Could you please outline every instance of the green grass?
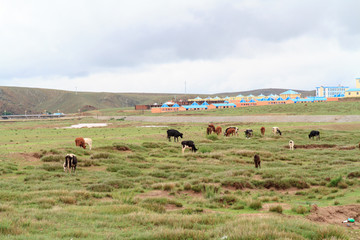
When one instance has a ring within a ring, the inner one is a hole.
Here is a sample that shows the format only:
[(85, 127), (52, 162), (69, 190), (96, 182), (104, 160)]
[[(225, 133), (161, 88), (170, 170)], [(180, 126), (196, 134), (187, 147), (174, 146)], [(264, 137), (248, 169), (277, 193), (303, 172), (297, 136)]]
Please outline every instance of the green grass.
[[(246, 140), (244, 136), (208, 138), (205, 134), (207, 124), (191, 123), (173, 123), (151, 128), (142, 128), (146, 123), (111, 120), (109, 126), (104, 128), (60, 129), (76, 123), (94, 122), (94, 118), (81, 120), (14, 122), (1, 123), (0, 154), (0, 239), (219, 239), (226, 236), (230, 239), (349, 239), (354, 233), (345, 228), (314, 223), (305, 219), (304, 215), (308, 214), (311, 205), (328, 206), (359, 203), (360, 183), (358, 171), (360, 163), (357, 157), (359, 149), (341, 150), (339, 146), (356, 146), (360, 136), (359, 123), (313, 123), (309, 124), (299, 123), (229, 123), (218, 124), (225, 128), (234, 124), (241, 129), (252, 128), (256, 135)], [(199, 150), (196, 154), (187, 149), (183, 156), (180, 143), (167, 141), (166, 132), (167, 128), (175, 128), (184, 133), (184, 140), (193, 140)], [(78, 155), (78, 166), (76, 174), (67, 174), (62, 170), (63, 158), (68, 152)], [(287, 144), (290, 139), (294, 140), (296, 145), (321, 144), (334, 144), (336, 148), (318, 149), (296, 149), (290, 152)], [(93, 138), (93, 150), (75, 147), (74, 139), (80, 136)], [(261, 125), (270, 130), (276, 124), (283, 132), (283, 137), (274, 137), (267, 131), (265, 137), (260, 136)], [(322, 136), (321, 141), (309, 141), (307, 135), (312, 128), (320, 129)], [(254, 153), (261, 156), (261, 169), (255, 169), (253, 161)], [(261, 210), (265, 203), (273, 203), (275, 207), (269, 211)], [(292, 210), (284, 210), (279, 203), (291, 205)]]

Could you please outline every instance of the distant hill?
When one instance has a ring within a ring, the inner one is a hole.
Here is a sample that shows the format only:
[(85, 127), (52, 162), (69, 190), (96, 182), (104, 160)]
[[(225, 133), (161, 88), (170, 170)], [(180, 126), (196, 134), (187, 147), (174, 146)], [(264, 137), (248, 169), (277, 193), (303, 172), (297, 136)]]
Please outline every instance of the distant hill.
[[(131, 107), (136, 105), (162, 103), (171, 100), (176, 100), (194, 98), (198, 96), (202, 97), (213, 96), (225, 97), (226, 96), (235, 96), (239, 94), (246, 95), (252, 94), (255, 95), (265, 94), (263, 95), (278, 94), (289, 89), (263, 89), (248, 91), (228, 93), (208, 94), (209, 95), (199, 94), (182, 94), (150, 93), (134, 93), (80, 92), (34, 88), (12, 87), (0, 87), (0, 114), (5, 112), (15, 114), (24, 114), (25, 110), (29, 114), (42, 113), (46, 111), (53, 113), (59, 111), (65, 113), (75, 113), (79, 111), (85, 111), (89, 110), (110, 108)], [(315, 91), (308, 91), (294, 90), (304, 94), (302, 96), (315, 95)]]

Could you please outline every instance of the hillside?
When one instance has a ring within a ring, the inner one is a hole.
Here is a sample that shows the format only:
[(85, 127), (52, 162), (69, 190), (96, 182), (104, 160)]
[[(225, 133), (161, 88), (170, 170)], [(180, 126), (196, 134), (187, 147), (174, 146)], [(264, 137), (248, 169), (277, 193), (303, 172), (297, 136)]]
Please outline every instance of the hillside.
[[(132, 107), (136, 105), (147, 104), (162, 103), (172, 99), (182, 99), (195, 98), (196, 96), (205, 97), (210, 95), (194, 94), (182, 94), (138, 93), (111, 93), (103, 92), (99, 93), (95, 92), (78, 92), (58, 90), (34, 88), (10, 87), (0, 87), (0, 112), (3, 113), (5, 112), (15, 114), (24, 114), (25, 111), (29, 114), (41, 113), (45, 111), (52, 112), (74, 113), (80, 111), (111, 108)], [(288, 89), (261, 89), (257, 90), (232, 93), (225, 93), (213, 94), (209, 96), (235, 96), (239, 94), (247, 95), (251, 94), (258, 95), (262, 93), (266, 95), (271, 93), (278, 94), (287, 90)], [(295, 90), (304, 94), (305, 95), (314, 95), (316, 91), (307, 91)]]

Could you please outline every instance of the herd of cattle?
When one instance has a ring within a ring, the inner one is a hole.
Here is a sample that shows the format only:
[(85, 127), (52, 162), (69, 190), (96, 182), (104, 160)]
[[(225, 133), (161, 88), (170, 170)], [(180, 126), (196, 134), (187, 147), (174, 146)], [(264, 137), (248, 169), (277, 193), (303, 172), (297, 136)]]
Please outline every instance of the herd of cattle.
[[(65, 161), (63, 165), (65, 172), (71, 172), (71, 170), (76, 171), (77, 161), (76, 155), (72, 154), (67, 154), (65, 157)], [(92, 139), (79, 137), (75, 139), (75, 145), (86, 149), (86, 145), (88, 145), (90, 150), (92, 149)], [(181, 133), (177, 130), (173, 129), (169, 129), (167, 132), (167, 137), (170, 142), (172, 137), (174, 138), (174, 142), (179, 141), (178, 137), (183, 138), (183, 133)], [(184, 154), (185, 149), (189, 147), (192, 152), (196, 152), (198, 150), (195, 145), (195, 143), (191, 140), (181, 141), (182, 149), (182, 153)], [(225, 129), (224, 134), (227, 137), (236, 135), (237, 136), (239, 135), (239, 131), (238, 127), (231, 126)], [(213, 132), (219, 135), (222, 133), (222, 129), (220, 126), (216, 127), (212, 124), (209, 124), (206, 131), (207, 135), (213, 134)], [(320, 131), (312, 130), (309, 135), (309, 139), (317, 137), (317, 139), (320, 139)], [(254, 133), (252, 129), (243, 130), (247, 139), (252, 138)], [(260, 169), (260, 163), (261, 163), (259, 155), (255, 155), (254, 158), (255, 167)], [(282, 135), (282, 133), (278, 127), (273, 127), (272, 131), (274, 135)], [(294, 150), (294, 141), (290, 139), (289, 144), (290, 150)], [(265, 127), (261, 127), (260, 131), (262, 136), (266, 135), (265, 134)]]
[[(168, 131), (167, 129), (167, 137), (170, 142), (172, 137), (174, 138), (174, 142), (176, 141), (178, 142), (179, 137), (183, 138), (183, 133), (181, 133), (177, 130), (173, 129), (169, 129)], [(191, 151), (195, 152), (198, 150), (195, 146), (194, 142), (190, 140), (186, 140), (188, 141), (183, 141), (181, 142), (183, 155), (186, 148), (190, 148)], [(215, 128), (214, 124), (209, 124), (206, 130), (207, 135), (209, 135), (213, 133), (213, 132), (219, 135), (222, 133), (222, 128), (219, 126)], [(229, 127), (225, 129), (224, 134), (227, 137), (235, 135), (237, 136), (239, 135), (239, 131), (238, 127)], [(315, 130), (312, 130), (309, 135), (308, 134), (310, 140), (315, 138), (320, 139), (320, 132)], [(256, 168), (261, 167), (261, 163), (260, 156), (256, 154), (254, 157), (254, 161), (255, 165)], [(248, 139), (252, 137), (254, 133), (252, 129), (246, 129), (245, 131), (244, 129), (245, 137)], [(271, 132), (275, 135), (282, 135), (282, 133), (278, 127), (273, 127)], [(294, 141), (290, 139), (289, 144), (289, 148), (290, 150), (294, 150)], [(266, 135), (265, 134), (265, 127), (261, 127), (260, 131), (262, 136)]]

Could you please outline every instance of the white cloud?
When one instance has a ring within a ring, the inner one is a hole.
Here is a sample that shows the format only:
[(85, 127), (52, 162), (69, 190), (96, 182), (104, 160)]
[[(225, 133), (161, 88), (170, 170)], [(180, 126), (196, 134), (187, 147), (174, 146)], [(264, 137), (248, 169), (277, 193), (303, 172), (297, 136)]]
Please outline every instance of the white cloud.
[(187, 92), (208, 94), (220, 92), (240, 91), (261, 88), (282, 88), (311, 90), (320, 85), (334, 85), (341, 84), (353, 86), (355, 78), (360, 76), (357, 64), (360, 60), (360, 31), (356, 23), (360, 21), (359, 14), (353, 9), (359, 9), (360, 5), (359, 1), (295, 1), (275, 0), (271, 1), (251, 0), (236, 1), (204, 0), (169, 1), (161, 0), (148, 1), (142, 0), (131, 1), (67, 0), (0, 1), (0, 33), (2, 40), (0, 47), (0, 85), (49, 88), (88, 91), (133, 92), (184, 92), (184, 82), (187, 82)]

